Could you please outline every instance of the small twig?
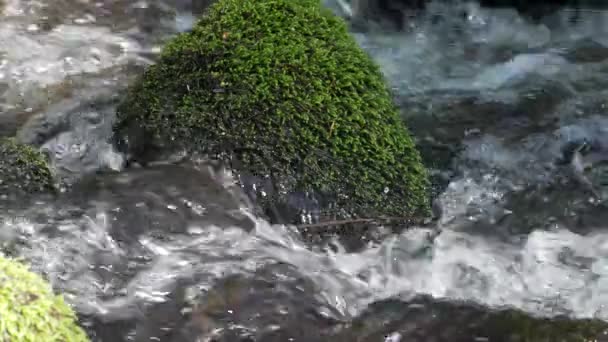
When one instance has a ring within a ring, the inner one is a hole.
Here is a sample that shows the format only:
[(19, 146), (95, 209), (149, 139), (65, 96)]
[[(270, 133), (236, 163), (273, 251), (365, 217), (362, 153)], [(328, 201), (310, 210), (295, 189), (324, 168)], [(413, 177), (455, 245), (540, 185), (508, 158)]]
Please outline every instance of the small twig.
[(411, 222), (412, 220), (405, 217), (381, 217), (377, 218), (368, 218), (352, 219), (338, 220), (328, 221), (312, 224), (304, 224), (296, 225), (296, 228), (301, 229), (322, 228), (359, 223), (375, 223), (397, 221), (406, 221)]

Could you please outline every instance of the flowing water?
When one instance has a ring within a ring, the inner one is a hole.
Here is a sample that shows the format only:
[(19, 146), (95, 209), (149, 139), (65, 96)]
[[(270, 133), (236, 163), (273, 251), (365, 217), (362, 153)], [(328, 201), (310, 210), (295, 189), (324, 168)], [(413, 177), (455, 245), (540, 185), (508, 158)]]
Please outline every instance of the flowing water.
[[(5, 0), (0, 25), (0, 134), (15, 135), (47, 152), (69, 190), (56, 201), (41, 199), (3, 209), (0, 237), (6, 253), (24, 258), (73, 304), (95, 341), (189, 341), (234, 340), (322, 341), (371, 305), (390, 307), (393, 297), (406, 301), (415, 296), (468, 300), (490, 307), (512, 306), (540, 316), (597, 317), (608, 320), (608, 125), (608, 11), (584, 12), (578, 22), (569, 22), (567, 9), (544, 20), (539, 26), (528, 22), (511, 9), (481, 9), (473, 3), (467, 4), (466, 18), (456, 8), (434, 3), (428, 13), (408, 23), (405, 32), (352, 32), (357, 40), (382, 67), (433, 174), (439, 218), (430, 227), (413, 227), (395, 235), (378, 227), (354, 250), (338, 239), (312, 245), (292, 226), (274, 225), (251, 215), (249, 203), (229, 173), (205, 162), (122, 170), (122, 157), (107, 143), (116, 102), (129, 81), (154, 59), (164, 39), (191, 27), (195, 14), (186, 1), (174, 3), (161, 1)], [(586, 140), (590, 147), (583, 157), (593, 163), (583, 175), (557, 162), (565, 145)], [(398, 341), (400, 336), (387, 333), (386, 341)]]

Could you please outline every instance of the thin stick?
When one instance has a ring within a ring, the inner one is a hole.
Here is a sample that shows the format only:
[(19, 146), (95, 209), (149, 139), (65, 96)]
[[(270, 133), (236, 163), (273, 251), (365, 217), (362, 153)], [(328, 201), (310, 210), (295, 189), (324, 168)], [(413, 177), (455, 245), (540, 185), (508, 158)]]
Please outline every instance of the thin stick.
[(361, 223), (383, 222), (398, 221), (410, 221), (412, 220), (404, 217), (382, 217), (380, 218), (370, 218), (352, 219), (338, 220), (328, 221), (312, 224), (307, 224), (295, 225), (299, 229), (324, 228), (332, 226), (337, 226), (350, 224)]

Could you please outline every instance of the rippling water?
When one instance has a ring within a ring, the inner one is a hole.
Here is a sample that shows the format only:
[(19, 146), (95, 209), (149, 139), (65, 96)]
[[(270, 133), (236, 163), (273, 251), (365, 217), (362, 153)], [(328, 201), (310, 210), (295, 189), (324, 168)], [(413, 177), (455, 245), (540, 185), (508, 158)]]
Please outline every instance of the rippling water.
[[(41, 200), (3, 214), (0, 238), (7, 253), (24, 257), (72, 302), (98, 341), (190, 341), (186, 335), (215, 336), (253, 336), (274, 331), (276, 340), (300, 335), (306, 341), (321, 340), (373, 303), (397, 296), (406, 299), (421, 293), (439, 298), (470, 300), (493, 307), (513, 306), (534, 314), (608, 318), (608, 236), (607, 229), (608, 121), (606, 114), (608, 62), (608, 12), (586, 12), (578, 23), (568, 23), (565, 10), (539, 24), (534, 26), (509, 9), (480, 9), (471, 3), (467, 19), (449, 15), (457, 10), (436, 5), (430, 12), (447, 13), (446, 20), (432, 23), (425, 16), (411, 22), (406, 33), (352, 33), (383, 68), (433, 174), (441, 214), (435, 227), (414, 227), (397, 235), (375, 227), (370, 239), (353, 251), (336, 238), (317, 246), (302, 238), (295, 227), (271, 224), (252, 215), (250, 206), (229, 173), (207, 164), (158, 165), (148, 169), (121, 170), (122, 158), (107, 144), (115, 101), (131, 78), (152, 62), (163, 39), (189, 27), (193, 17), (192, 8), (156, 1), (6, 1), (0, 23), (0, 134), (12, 134), (47, 151), (66, 182), (77, 185), (55, 202)], [(592, 189), (567, 168), (556, 164), (565, 143), (585, 139), (591, 143), (594, 163), (586, 176)], [(90, 175), (101, 168), (103, 175)]]

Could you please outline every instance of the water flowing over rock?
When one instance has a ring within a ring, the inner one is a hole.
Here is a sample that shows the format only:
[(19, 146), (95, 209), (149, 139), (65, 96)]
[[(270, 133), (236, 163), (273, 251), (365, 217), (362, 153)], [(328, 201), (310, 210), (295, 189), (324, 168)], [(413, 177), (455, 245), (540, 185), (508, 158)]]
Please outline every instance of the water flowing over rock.
[[(471, 7), (472, 1), (456, 0), (326, 0), (327, 4), (335, 9), (337, 13), (351, 20), (355, 30), (365, 30), (371, 27), (378, 27), (390, 30), (403, 30), (410, 25), (416, 16), (425, 15), (431, 9), (431, 15), (434, 22), (445, 19), (445, 15), (455, 15), (460, 18), (464, 19), (471, 15)], [(591, 0), (479, 0), (478, 4), (483, 7), (496, 9), (513, 10), (519, 15), (533, 23), (538, 24), (544, 19), (564, 9), (569, 10), (567, 18), (570, 22), (580, 20), (582, 12), (590, 10), (599, 10), (608, 8), (608, 4), (603, 1)], [(457, 7), (459, 12), (446, 13), (446, 5), (452, 8)]]
[[(352, 36), (381, 68), (433, 180), (434, 221), (397, 231), (377, 222), (371, 227), (365, 221), (341, 237), (328, 230), (311, 238), (292, 225), (272, 224), (256, 215), (250, 188), (239, 187), (234, 176), (208, 161), (175, 162), (128, 168), (109, 142), (116, 101), (147, 66), (158, 60), (159, 45), (179, 32), (190, 31), (198, 12), (196, 4), (164, 1), (46, 1), (4, 0), (0, 20), (0, 135), (23, 141), (46, 153), (62, 185), (54, 198), (35, 195), (27, 201), (0, 204), (0, 251), (23, 259), (72, 305), (93, 342), (161, 341), (188, 342), (206, 338), (227, 341), (411, 341), (504, 341), (540, 325), (542, 334), (558, 332), (566, 339), (570, 327), (601, 329), (608, 319), (607, 149), (608, 11), (582, 9), (574, 21), (568, 5), (533, 21), (509, 7), (494, 8), (472, 1), (459, 4), (432, 0), (424, 11), (411, 11), (401, 32), (352, 27)], [(315, 203), (305, 196), (294, 196), (293, 205), (315, 209)], [(514, 321), (526, 323), (522, 330), (512, 328)]]

